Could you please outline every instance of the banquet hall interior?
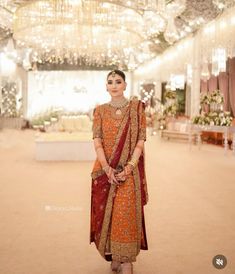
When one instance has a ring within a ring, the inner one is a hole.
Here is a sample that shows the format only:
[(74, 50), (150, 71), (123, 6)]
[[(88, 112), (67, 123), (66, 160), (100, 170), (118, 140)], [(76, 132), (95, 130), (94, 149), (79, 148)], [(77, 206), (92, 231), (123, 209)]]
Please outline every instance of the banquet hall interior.
[(98, 253), (94, 245), (89, 242), (91, 194), (91, 172), (96, 156), (92, 136), (93, 112), (95, 107), (111, 100), (105, 86), (108, 72), (117, 69), (125, 71), (127, 86), (125, 94), (126, 99), (137, 98), (145, 103), (147, 130), (147, 139), (145, 143), (145, 161), (149, 200), (145, 208), (145, 219), (148, 244), (148, 250), (141, 250), (134, 265), (134, 274), (211, 274), (216, 273), (235, 274), (235, 209), (234, 205), (235, 189), (235, 0), (106, 0), (0, 0), (0, 214), (1, 218), (0, 233), (0, 274), (111, 274), (110, 265)]

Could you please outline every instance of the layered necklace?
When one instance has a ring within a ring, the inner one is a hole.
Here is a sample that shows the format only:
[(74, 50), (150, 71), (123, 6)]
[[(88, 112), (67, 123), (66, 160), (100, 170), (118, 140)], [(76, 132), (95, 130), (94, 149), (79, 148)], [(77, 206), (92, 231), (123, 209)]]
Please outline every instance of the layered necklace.
[(129, 103), (128, 98), (127, 100), (124, 96), (122, 99), (115, 101), (110, 101), (108, 104), (113, 107), (117, 109), (116, 110), (115, 114), (120, 115), (122, 114), (122, 108), (126, 107), (128, 104)]

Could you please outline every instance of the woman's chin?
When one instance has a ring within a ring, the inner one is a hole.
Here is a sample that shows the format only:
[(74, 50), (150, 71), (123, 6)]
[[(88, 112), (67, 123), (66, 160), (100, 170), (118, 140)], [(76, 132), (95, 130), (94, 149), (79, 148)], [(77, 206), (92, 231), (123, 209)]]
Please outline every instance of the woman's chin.
[(124, 95), (117, 92), (112, 92), (111, 95), (113, 97), (122, 97)]

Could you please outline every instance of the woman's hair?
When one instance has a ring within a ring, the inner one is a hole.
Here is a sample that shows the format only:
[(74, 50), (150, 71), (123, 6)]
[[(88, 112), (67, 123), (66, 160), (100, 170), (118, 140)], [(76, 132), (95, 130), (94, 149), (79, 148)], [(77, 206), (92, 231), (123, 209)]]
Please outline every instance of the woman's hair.
[(126, 77), (123, 71), (117, 69), (115, 70), (114, 70), (108, 73), (107, 78), (107, 80), (109, 76), (112, 75), (118, 74), (119, 76), (123, 78), (124, 82), (126, 78)]

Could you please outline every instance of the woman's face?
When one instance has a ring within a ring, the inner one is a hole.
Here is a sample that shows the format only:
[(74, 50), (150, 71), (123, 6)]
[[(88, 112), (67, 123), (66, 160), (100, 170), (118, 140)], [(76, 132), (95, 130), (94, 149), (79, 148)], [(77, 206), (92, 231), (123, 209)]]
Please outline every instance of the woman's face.
[(126, 89), (126, 85), (127, 85), (125, 81), (124, 81), (122, 77), (117, 74), (114, 75), (116, 76), (111, 75), (108, 77), (106, 86), (109, 93), (111, 97), (122, 97), (123, 95), (124, 90)]

